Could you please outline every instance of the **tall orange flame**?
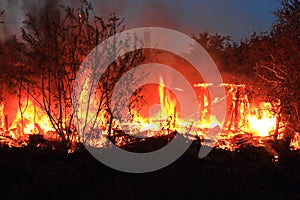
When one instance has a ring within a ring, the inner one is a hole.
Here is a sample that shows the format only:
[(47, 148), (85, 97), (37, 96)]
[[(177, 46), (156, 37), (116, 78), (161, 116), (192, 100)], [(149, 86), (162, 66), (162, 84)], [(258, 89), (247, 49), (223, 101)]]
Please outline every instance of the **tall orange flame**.
[[(219, 147), (230, 150), (234, 150), (242, 142), (252, 142), (253, 145), (263, 146), (265, 140), (273, 139), (272, 135), (280, 133), (278, 139), (282, 138), (284, 123), (278, 121), (276, 110), (270, 102), (263, 102), (256, 104), (251, 104), (245, 91), (244, 85), (224, 84), (226, 89), (228, 106), (227, 115), (223, 128), (217, 138)], [(149, 117), (145, 117), (141, 115), (134, 109), (130, 110), (131, 122), (130, 120), (131, 133), (139, 132), (143, 132), (147, 138), (156, 135), (168, 134), (176, 130), (181, 133), (186, 133), (180, 130), (188, 130), (191, 122), (185, 119), (181, 119), (177, 101), (166, 87), (163, 79), (161, 77), (158, 88), (159, 102), (159, 109)], [(15, 141), (20, 141), (17, 143), (7, 142), (12, 146), (18, 146), (20, 143), (25, 145), (29, 134), (43, 134), (45, 139), (51, 139), (58, 138), (45, 112), (30, 100), (28, 100), (28, 105), (23, 114), (19, 111), (16, 116), (10, 127), (6, 127), (3, 116), (4, 105), (0, 105), (1, 121), (0, 125), (2, 130), (0, 136), (0, 142), (5, 142), (6, 137), (12, 138)], [(211, 114), (211, 108), (212, 104), (217, 103), (220, 99), (211, 100), (208, 91), (208, 87), (215, 87), (211, 84), (198, 84), (194, 86), (200, 90), (198, 98), (200, 114), (198, 123), (191, 123), (196, 125), (198, 135), (203, 138), (207, 137), (208, 130), (217, 126), (222, 127), (223, 122), (219, 122), (217, 118)], [(300, 137), (297, 133), (291, 144), (291, 149), (298, 149), (300, 145)], [(101, 115), (99, 127), (103, 128), (103, 133), (105, 133), (105, 115)], [(125, 143), (120, 137), (117, 144)], [(120, 123), (116, 121), (114, 128), (116, 128)]]

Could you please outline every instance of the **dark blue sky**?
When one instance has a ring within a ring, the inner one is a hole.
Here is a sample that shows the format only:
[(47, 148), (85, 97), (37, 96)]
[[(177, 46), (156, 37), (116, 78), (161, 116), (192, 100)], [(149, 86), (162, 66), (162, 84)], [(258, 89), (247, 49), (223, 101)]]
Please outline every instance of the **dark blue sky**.
[[(145, 26), (160, 26), (177, 30), (190, 35), (208, 30), (209, 32), (232, 36), (235, 41), (246, 38), (254, 31), (258, 32), (270, 30), (274, 19), (272, 12), (278, 8), (279, 4), (277, 0), (180, 0), (99, 0), (91, 1), (99, 16), (107, 17), (109, 13), (114, 12), (119, 16), (125, 16), (125, 24), (127, 28), (131, 28)], [(4, 20), (11, 22), (20, 22), (18, 23), (9, 23), (6, 25), (0, 25), (0, 35), (6, 35), (8, 29), (17, 31), (16, 27), (21, 26), (24, 19), (24, 14), (27, 9), (37, 11), (45, 5), (45, 0), (35, 0), (31, 1), (19, 0), (0, 0), (0, 8), (6, 9)], [(53, 3), (72, 5), (76, 4), (77, 0), (54, 0)]]

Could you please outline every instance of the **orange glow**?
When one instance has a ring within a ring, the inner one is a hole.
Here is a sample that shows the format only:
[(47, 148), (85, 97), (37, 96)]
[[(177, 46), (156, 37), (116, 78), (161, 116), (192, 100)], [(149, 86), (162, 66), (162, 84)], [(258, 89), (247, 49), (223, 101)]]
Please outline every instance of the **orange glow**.
[(258, 108), (254, 108), (251, 110), (251, 114), (248, 114), (247, 117), (249, 124), (249, 132), (250, 132), (257, 136), (266, 137), (273, 133), (271, 132), (276, 129), (276, 116), (270, 111), (271, 109), (271, 104), (266, 102), (264, 102), (260, 104)]
[[(217, 137), (217, 147), (233, 151), (234, 150), (242, 145), (264, 146), (265, 141), (274, 139), (273, 137), (276, 131), (279, 133), (277, 139), (282, 138), (283, 126), (283, 122), (277, 121), (276, 112), (276, 104), (273, 105), (269, 102), (262, 102), (257, 104), (253, 103), (250, 103), (246, 92), (245, 85), (223, 84), (225, 88), (227, 97), (227, 116), (222, 131)], [(208, 87), (216, 87), (211, 84), (198, 84), (194, 86), (200, 90), (200, 94), (199, 98), (202, 102), (200, 100), (200, 110), (202, 114), (200, 122), (198, 122), (204, 126), (201, 128), (208, 128), (211, 122), (220, 125), (221, 123), (216, 120), (211, 120), (210, 111), (209, 107), (214, 101), (217, 102), (218, 100), (209, 101)]]
[(292, 150), (296, 150), (300, 149), (300, 136), (299, 132), (296, 132), (294, 135), (294, 136), (291, 141), (290, 145), (290, 149)]
[(133, 122), (137, 125), (137, 127), (141, 132), (145, 131), (149, 132), (147, 136), (153, 136), (156, 132), (160, 131), (162, 132), (158, 134), (168, 134), (170, 130), (174, 131), (179, 119), (178, 115), (179, 115), (178, 111), (176, 110), (177, 106), (176, 100), (172, 99), (170, 93), (165, 87), (165, 85), (162, 79), (160, 79), (160, 83), (158, 88), (159, 100), (159, 109), (156, 110), (152, 115), (147, 118), (141, 116), (136, 110), (133, 109), (129, 112), (132, 117)]
[[(264, 146), (264, 141), (272, 139), (275, 131), (282, 132), (282, 122), (277, 123), (276, 113), (274, 111), (274, 106), (269, 102), (262, 102), (258, 104), (250, 103), (246, 94), (244, 85), (224, 84), (227, 93), (228, 115), (220, 134), (216, 136), (207, 135), (208, 130), (217, 127), (222, 127), (223, 122), (219, 122), (217, 118), (211, 114), (211, 107), (213, 103), (218, 103), (219, 99), (210, 100), (208, 91), (208, 87), (215, 87), (211, 84), (198, 84), (194, 86), (199, 89), (198, 102), (199, 100), (200, 119), (196, 125), (198, 130), (197, 134), (202, 138), (206, 137), (210, 139), (217, 140), (218, 147), (229, 150), (233, 150), (239, 147), (240, 140), (241, 141), (257, 146)], [(133, 116), (133, 121), (137, 124), (137, 129), (141, 131), (148, 131), (146, 136), (153, 136), (155, 131), (161, 134), (166, 134), (176, 130), (183, 133), (191, 123), (191, 122), (181, 119), (176, 110), (176, 102), (171, 98), (169, 93), (165, 90), (163, 80), (161, 80), (158, 90), (161, 110), (151, 117), (143, 117), (134, 110), (131, 111), (131, 116)], [(276, 127), (279, 123), (280, 127)]]
[[(159, 104), (153, 105), (156, 106), (148, 116), (141, 115), (137, 110), (131, 109), (129, 113), (131, 117), (131, 121), (123, 122), (113, 121), (112, 131), (115, 133), (120, 130), (133, 136), (137, 133), (141, 134), (145, 137), (149, 137), (169, 134), (175, 131), (185, 134), (186, 137), (195, 138), (189, 132), (191, 125), (197, 130), (197, 134), (201, 139), (208, 138), (216, 142), (217, 147), (233, 151), (242, 144), (246, 145), (263, 146), (267, 140), (273, 140), (276, 133), (278, 139), (282, 138), (282, 134), (284, 125), (281, 121), (279, 123), (276, 113), (276, 105), (269, 102), (250, 103), (244, 85), (224, 84), (227, 97), (227, 116), (224, 122), (220, 122), (211, 112), (212, 105), (226, 99), (211, 99), (208, 92), (208, 87), (217, 87), (211, 84), (198, 84), (194, 85), (198, 95), (198, 102), (200, 114), (199, 121), (193, 122), (180, 118), (180, 108), (176, 98), (165, 86), (164, 82), (161, 78), (157, 91)], [(46, 113), (29, 99), (28, 105), (23, 115), (23, 123), (20, 111), (17, 112), (16, 117), (10, 127), (6, 128), (5, 120), (2, 113), (0, 143), (5, 143), (11, 146), (26, 146), (30, 134), (42, 134), (46, 140), (58, 140), (59, 136), (55, 131)], [(107, 113), (101, 112), (97, 122), (98, 127), (97, 131), (101, 131), (103, 135), (107, 135), (108, 127)], [(291, 149), (300, 149), (300, 137), (297, 132), (291, 143)], [(90, 142), (94, 146), (102, 146), (105, 142), (104, 138), (96, 138), (92, 137)], [(115, 141), (116, 145), (121, 146), (126, 143), (124, 135), (117, 137)], [(222, 127), (217, 137), (213, 135), (208, 135), (209, 130)], [(3, 113), (4, 105), (0, 105), (0, 112)], [(154, 107), (147, 105), (149, 110)], [(96, 132), (95, 135), (100, 135)]]
[[(44, 138), (48, 140), (57, 139), (58, 137), (49, 120), (48, 117), (44, 111), (33, 103), (31, 100), (28, 100), (28, 104), (23, 114), (23, 121), (22, 116), (20, 110), (17, 111), (16, 117), (9, 128), (6, 130), (4, 121), (2, 118), (2, 128), (1, 128), (3, 132), (1, 138), (0, 136), (0, 141), (9, 145), (10, 146), (26, 146), (29, 138), (29, 135), (34, 134), (41, 134)], [(3, 110), (1, 110), (2, 114), (3, 116)], [(27, 103), (25, 101), (24, 105)]]
[[(42, 130), (47, 138), (47, 132), (55, 130), (52, 127), (52, 125), (48, 117), (44, 111), (32, 102), (33, 101), (28, 100), (28, 105), (24, 113), (23, 112), (24, 129), (24, 133), (27, 134), (36, 134), (42, 132)], [(19, 110), (15, 119), (10, 128), (11, 129), (17, 128), (18, 132), (22, 132), (22, 120), (20, 111)]]

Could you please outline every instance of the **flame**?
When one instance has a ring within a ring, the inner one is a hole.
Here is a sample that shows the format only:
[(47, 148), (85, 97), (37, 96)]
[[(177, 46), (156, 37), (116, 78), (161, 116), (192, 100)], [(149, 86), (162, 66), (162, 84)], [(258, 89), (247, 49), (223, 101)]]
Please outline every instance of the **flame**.
[(292, 150), (296, 150), (300, 149), (300, 136), (299, 132), (295, 132), (295, 133), (291, 141), (290, 145), (290, 149)]
[[(208, 87), (217, 87), (212, 84), (196, 84), (195, 87), (199, 89), (198, 101), (199, 101), (200, 118), (196, 125), (198, 131), (196, 134), (202, 138), (208, 138), (212, 141), (217, 141), (216, 144), (219, 148), (230, 150), (234, 150), (240, 146), (240, 144), (259, 146), (264, 146), (265, 141), (271, 139), (275, 132), (282, 132), (283, 122), (278, 122), (276, 115), (275, 106), (269, 102), (261, 102), (257, 104), (250, 103), (247, 95), (245, 91), (245, 85), (223, 84), (226, 89), (228, 106), (226, 122), (220, 122), (216, 117), (211, 114), (211, 105), (226, 100), (223, 98), (218, 98), (211, 100), (208, 91)], [(137, 125), (137, 129), (144, 131), (148, 131), (146, 136), (154, 136), (153, 131), (158, 131), (162, 134), (167, 134), (173, 130), (181, 130), (188, 127), (191, 123), (189, 121), (181, 119), (176, 110), (176, 101), (172, 99), (170, 94), (166, 89), (162, 79), (160, 79), (160, 84), (158, 90), (161, 108), (159, 112), (148, 118), (143, 117), (134, 110), (130, 111), (134, 121)], [(218, 130), (218, 135), (208, 135), (209, 130)], [(168, 126), (168, 131), (166, 131), (166, 126)], [(279, 139), (283, 137), (280, 134)], [(223, 126), (222, 130), (219, 129)], [(190, 135), (193, 137), (196, 135)], [(211, 145), (215, 145), (213, 142)], [(183, 131), (178, 131), (182, 133)]]
[[(222, 131), (217, 136), (217, 147), (233, 151), (241, 145), (245, 145), (264, 146), (266, 140), (274, 139), (275, 132), (279, 132), (277, 138), (281, 140), (284, 124), (278, 120), (276, 113), (276, 104), (271, 104), (271, 102), (250, 103), (246, 92), (245, 85), (223, 84), (226, 90), (227, 102), (227, 114)], [(213, 104), (223, 100), (221, 97), (210, 101), (209, 98), (208, 87), (218, 87), (211, 84), (196, 84), (195, 87), (199, 89), (199, 101), (200, 99), (199, 107), (201, 114), (200, 121), (201, 127), (200, 131), (201, 135), (205, 136), (205, 131), (207, 128), (211, 128), (218, 125), (220, 128), (222, 123), (218, 121), (215, 117), (211, 115), (210, 107)]]
[(160, 78), (160, 82), (158, 91), (159, 93), (160, 108), (161, 108), (157, 114), (153, 116), (151, 116), (152, 120), (153, 121), (157, 120), (158, 121), (162, 121), (167, 122), (168, 129), (175, 129), (176, 125), (176, 119), (178, 118), (178, 114), (176, 111), (176, 102), (173, 98), (172, 100), (169, 90), (166, 89), (162, 78)]
[(165, 85), (162, 78), (160, 78), (159, 93), (160, 100), (160, 104), (162, 109), (162, 111), (158, 113), (158, 117), (160, 117), (163, 119), (171, 118), (174, 117), (173, 120), (176, 118), (176, 101), (175, 101), (171, 99), (169, 91), (165, 89)]
[(257, 136), (264, 137), (270, 136), (270, 135), (276, 128), (276, 124), (277, 120), (275, 115), (274, 117), (274, 113), (271, 112), (271, 104), (267, 102), (262, 102), (264, 103), (260, 103), (259, 107), (254, 108), (251, 110), (251, 114), (248, 114), (247, 118), (249, 122), (249, 127), (248, 131), (252, 133)]
[[(44, 111), (36, 105), (30, 100), (28, 100), (28, 105), (24, 113), (23, 112), (23, 117), (24, 133), (27, 134), (37, 134), (35, 133), (45, 134), (50, 131), (55, 131), (52, 127), (52, 125), (48, 117)], [(19, 110), (14, 121), (13, 122), (10, 128), (11, 129), (17, 128), (19, 133), (20, 132), (22, 131), (22, 118), (20, 110)]]
[(132, 117), (133, 122), (141, 132), (146, 131), (148, 132), (148, 137), (155, 135), (155, 132), (161, 131), (160, 135), (161, 134), (167, 134), (171, 130), (175, 130), (176, 124), (176, 120), (180, 118), (178, 118), (179, 114), (176, 110), (176, 106), (177, 106), (176, 100), (172, 99), (171, 96), (170, 92), (165, 88), (165, 85), (162, 78), (160, 78), (160, 81), (158, 89), (159, 101), (159, 107), (160, 107), (157, 112), (147, 118), (142, 116), (135, 110), (133, 109), (129, 112)]
[[(5, 126), (2, 122), (2, 126), (1, 130), (3, 131), (1, 138), (1, 143), (6, 143), (10, 146), (26, 146), (29, 138), (29, 135), (34, 134), (42, 134), (45, 139), (49, 140), (58, 138), (57, 134), (56, 134), (48, 117), (44, 111), (36, 105), (30, 100), (26, 100), (22, 105), (27, 105), (22, 115), (19, 109), (15, 118), (10, 127), (6, 130)], [(1, 109), (3, 117), (3, 109)]]
[[(275, 131), (279, 133), (278, 139), (282, 138), (283, 126), (283, 122), (279, 122), (276, 112), (276, 104), (270, 102), (250, 103), (244, 85), (224, 84), (226, 91), (226, 98), (221, 98), (211, 99), (208, 91), (208, 87), (218, 87), (211, 84), (197, 84), (193, 86), (199, 91), (198, 99), (200, 115), (197, 122), (192, 122), (187, 119), (181, 119), (179, 105), (176, 99), (166, 87), (163, 79), (161, 77), (160, 82), (157, 90), (159, 98), (159, 108), (155, 112), (148, 116), (141, 115), (138, 110), (130, 109), (129, 114), (131, 117), (130, 121), (121, 123), (115, 120), (113, 126), (113, 131), (119, 129), (133, 135), (137, 133), (141, 134), (145, 137), (150, 137), (158, 135), (167, 135), (174, 131), (182, 133), (187, 133), (191, 125), (196, 127), (197, 131), (195, 134), (201, 138), (208, 138), (217, 142), (211, 144), (227, 150), (234, 150), (240, 147), (241, 144), (245, 145), (264, 146), (266, 140), (274, 139)], [(12, 140), (7, 143), (11, 146), (27, 145), (28, 135), (38, 133), (43, 135), (45, 139), (58, 139), (58, 135), (56, 134), (46, 113), (29, 99), (28, 105), (23, 114), (23, 120), (19, 110), (16, 116), (10, 127), (6, 127), (3, 118), (0, 123), (2, 136), (0, 134), (0, 143), (4, 142), (9, 136)], [(227, 100), (227, 116), (224, 122), (219, 121), (216, 116), (212, 115), (211, 109), (212, 105)], [(107, 135), (107, 114), (101, 113), (99, 118), (97, 131), (100, 131), (103, 135)], [(291, 149), (300, 149), (300, 138), (299, 133), (296, 133), (294, 138), (291, 143)], [(104, 146), (105, 139), (92, 137), (90, 142), (94, 146)], [(121, 146), (126, 144), (126, 137), (121, 136), (115, 139), (116, 145)], [(218, 130), (218, 135), (208, 135), (210, 130)], [(0, 107), (0, 113), (5, 112), (3, 103)], [(187, 137), (195, 138), (195, 135), (188, 135)], [(95, 137), (99, 135), (95, 131)], [(175, 90), (180, 90), (176, 87)]]

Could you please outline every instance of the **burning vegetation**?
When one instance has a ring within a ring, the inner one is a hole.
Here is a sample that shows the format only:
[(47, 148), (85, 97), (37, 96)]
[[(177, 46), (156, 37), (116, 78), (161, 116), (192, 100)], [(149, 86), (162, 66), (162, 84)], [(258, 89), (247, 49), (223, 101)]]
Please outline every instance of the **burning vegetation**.
[[(108, 55), (114, 57), (122, 50), (127, 49), (130, 42), (142, 49), (130, 52), (115, 59), (103, 73), (99, 81), (86, 78), (79, 81), (80, 97), (87, 102), (89, 108), (95, 111), (93, 115), (86, 111), (74, 112), (78, 106), (73, 97), (76, 76), (83, 61), (94, 48), (108, 38), (124, 30), (123, 19), (111, 14), (107, 19), (97, 16), (90, 2), (81, 0), (78, 8), (63, 6), (58, 7), (53, 1), (46, 1), (45, 8), (38, 12), (34, 10), (28, 14), (21, 29), (21, 34), (0, 41), (0, 153), (1, 199), (12, 199), (23, 198), (42, 199), (46, 198), (61, 199), (93, 198), (104, 199), (183, 199), (205, 197), (212, 199), (299, 199), (300, 135), (300, 45), (299, 41), (300, 33), (300, 0), (282, 0), (280, 9), (274, 12), (276, 19), (271, 31), (264, 33), (253, 33), (249, 38), (236, 43), (228, 37), (205, 32), (192, 36), (211, 56), (217, 65), (224, 81), (222, 84), (207, 83), (187, 61), (163, 50), (143, 49), (143, 45), (138, 38), (130, 37), (123, 43), (104, 50)], [(179, 137), (184, 141), (193, 140), (188, 148), (179, 159), (162, 169), (152, 172), (140, 174), (123, 173), (107, 167), (92, 156), (82, 143), (105, 150), (109, 148), (104, 137), (122, 149), (137, 153), (152, 152), (166, 146)], [(134, 68), (149, 63), (161, 63), (170, 66), (188, 80), (197, 100), (197, 120), (190, 120), (184, 116), (183, 107), (189, 104), (180, 102), (176, 92), (184, 94), (187, 90), (178, 80), (169, 80), (168, 73), (162, 73), (156, 84), (144, 86), (134, 90), (125, 109), (120, 102), (126, 93), (131, 93), (130, 87), (137, 84)], [(91, 123), (90, 127), (86, 127), (90, 134), (80, 136), (76, 118), (79, 114), (83, 116), (83, 125)], [(226, 117), (221, 121), (213, 112), (213, 106), (217, 107), (226, 102)], [(225, 97), (215, 98), (210, 95), (210, 89), (224, 87)], [(200, 159), (199, 148), (208, 145), (214, 148), (207, 157)], [(113, 90), (127, 72), (134, 72), (122, 82), (121, 93), (115, 96)], [(121, 122), (118, 110), (124, 110), (129, 117)], [(5, 24), (1, 17), (6, 14), (0, 7), (0, 25)], [(174, 81), (180, 84), (168, 89), (169, 81)], [(89, 85), (96, 88), (93, 94), (89, 93)]]
[[(127, 123), (131, 123), (138, 131), (143, 133), (145, 137), (155, 137), (179, 132), (187, 137), (198, 137), (201, 141), (207, 137), (211, 141), (209, 145), (232, 151), (248, 145), (257, 146), (264, 146), (269, 140), (286, 140), (292, 150), (299, 149), (299, 100), (298, 73), (299, 55), (288, 59), (286, 55), (290, 53), (288, 49), (278, 49), (283, 43), (287, 42), (294, 48), (293, 52), (299, 52), (299, 48), (289, 36), (295, 30), (299, 31), (299, 26), (295, 27), (294, 18), (290, 16), (294, 12), (299, 13), (294, 3), (283, 3), (283, 8), (275, 13), (278, 19), (271, 33), (253, 34), (249, 40), (243, 41), (238, 45), (232, 42), (229, 37), (204, 33), (194, 37), (212, 56), (216, 60), (222, 73), (229, 76), (229, 83), (223, 85), (226, 90), (226, 99), (211, 99), (208, 92), (208, 87), (220, 87), (212, 84), (195, 82), (193, 86), (198, 96), (198, 101), (200, 116), (197, 122), (184, 121), (181, 117), (180, 106), (176, 98), (166, 87), (162, 78), (155, 94), (159, 100), (149, 115), (145, 115), (134, 107), (128, 109), (132, 121), (120, 123), (112, 114), (111, 100), (113, 88), (124, 73), (130, 70), (135, 66), (142, 63), (147, 55), (141, 50), (129, 53), (120, 58), (111, 64), (102, 77), (98, 85), (97, 98), (95, 106), (97, 111), (97, 130), (111, 139), (119, 146), (125, 145), (128, 141), (123, 140), (126, 134), (134, 136), (135, 129), (126, 130)], [(46, 12), (37, 19), (29, 14), (22, 31), (22, 38), (16, 37), (2, 44), (3, 55), (10, 54), (6, 58), (5, 62), (1, 62), (2, 72), (8, 80), (3, 88), (3, 94), (10, 92), (8, 96), (3, 95), (0, 107), (0, 142), (11, 147), (20, 147), (28, 145), (30, 135), (42, 135), (45, 140), (62, 142), (68, 149), (73, 149), (76, 144), (80, 143), (80, 138), (77, 134), (72, 107), (75, 103), (72, 99), (72, 90), (78, 69), (86, 55), (96, 46), (109, 37), (123, 30), (123, 20), (112, 14), (107, 20), (96, 16), (90, 3), (82, 1), (81, 7), (77, 11), (69, 7), (63, 7)], [(211, 113), (211, 106), (221, 101), (227, 101), (226, 120), (221, 122)], [(217, 138), (209, 138), (208, 130), (213, 128), (219, 129)], [(188, 131), (191, 125), (197, 128), (197, 134), (190, 135)], [(235, 72), (243, 77), (247, 74), (246, 81), (236, 79)], [(117, 54), (118, 48), (109, 49), (108, 54)], [(136, 91), (134, 99), (140, 101), (143, 97), (138, 95), (140, 91)], [(137, 38), (127, 38), (132, 40), (142, 47)], [(294, 30), (287, 30), (289, 23), (293, 24)], [(13, 107), (8, 101), (15, 102)]]
[[(246, 92), (245, 85), (225, 84), (227, 99), (227, 117), (224, 123), (217, 121), (216, 117), (211, 114), (211, 103), (217, 103), (221, 100), (210, 100), (208, 91), (208, 87), (218, 87), (211, 84), (194, 84), (195, 90), (198, 91), (200, 118), (198, 122), (193, 125), (197, 127), (197, 135), (189, 135), (188, 130), (191, 122), (180, 119), (180, 112), (176, 99), (172, 98), (161, 78), (157, 93), (159, 97), (159, 108), (154, 111), (151, 116), (145, 117), (139, 114), (138, 110), (131, 109), (130, 114), (132, 117), (131, 123), (135, 125), (136, 129), (129, 130), (129, 134), (135, 135), (135, 131), (144, 132), (144, 137), (152, 137), (170, 134), (175, 131), (181, 132), (184, 135), (191, 137), (199, 137), (203, 140), (206, 136), (208, 129), (216, 126), (223, 127), (217, 138), (216, 143), (212, 142), (210, 145), (220, 148), (232, 151), (245, 145), (264, 146), (266, 141), (282, 139), (285, 126), (285, 122), (281, 121), (278, 112), (278, 107), (279, 103), (270, 102), (250, 103)], [(36, 104), (32, 98), (24, 100), (21, 99), (20, 108), (17, 112), (15, 118), (12, 122), (7, 122), (8, 118), (4, 111), (5, 104), (2, 104), (1, 127), (2, 132), (1, 137), (2, 144), (19, 147), (26, 146), (29, 139), (29, 135), (40, 134), (47, 140), (52, 140), (61, 141), (61, 139), (53, 127), (45, 111)], [(122, 124), (113, 120), (112, 131), (114, 135), (120, 127), (125, 128), (127, 123)], [(99, 126), (105, 135), (109, 135), (107, 124), (99, 122)], [(121, 146), (125, 144), (121, 136), (117, 140), (116, 145)], [(106, 114), (99, 116), (99, 121), (103, 122)], [(72, 138), (72, 142), (79, 142), (77, 135)], [(292, 148), (297, 148), (297, 143), (293, 140)], [(216, 138), (211, 138), (213, 142)]]

